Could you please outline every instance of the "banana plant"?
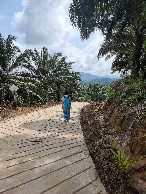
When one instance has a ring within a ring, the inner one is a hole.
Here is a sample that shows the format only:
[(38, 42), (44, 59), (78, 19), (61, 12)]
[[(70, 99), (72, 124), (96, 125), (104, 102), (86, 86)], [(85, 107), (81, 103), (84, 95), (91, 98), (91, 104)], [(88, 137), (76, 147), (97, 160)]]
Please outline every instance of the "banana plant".
[[(0, 104), (2, 104), (6, 99), (10, 101), (14, 100), (13, 99), (13, 93), (9, 90), (10, 86), (14, 84), (15, 85), (21, 90), (23, 88), (28, 88), (27, 91), (27, 93), (29, 93), (33, 90), (31, 90), (32, 86), (34, 87), (36, 84), (37, 80), (34, 81), (32, 77), (31, 76), (27, 76), (28, 74), (22, 71), (21, 72), (21, 67), (23, 67), (23, 65), (29, 64), (29, 59), (28, 52), (27, 50), (22, 53), (19, 48), (15, 45), (16, 37), (9, 35), (8, 36), (5, 40), (1, 34), (0, 35)], [(27, 87), (30, 85), (31, 85), (31, 87)], [(20, 93), (19, 89), (18, 92)]]
[(33, 76), (40, 81), (39, 89), (39, 93), (44, 99), (46, 101), (51, 98), (54, 100), (60, 101), (61, 95), (66, 88), (70, 93), (71, 93), (77, 89), (77, 85), (79, 77), (77, 73), (69, 71), (71, 70), (71, 68), (72, 62), (66, 62), (66, 57), (62, 57), (62, 53), (56, 53), (52, 55), (49, 54), (47, 48), (43, 47), (40, 53), (35, 48), (34, 51), (30, 50), (27, 50), (30, 61), (29, 63), (23, 64), (23, 68), (24, 67), (28, 69), (31, 76)]

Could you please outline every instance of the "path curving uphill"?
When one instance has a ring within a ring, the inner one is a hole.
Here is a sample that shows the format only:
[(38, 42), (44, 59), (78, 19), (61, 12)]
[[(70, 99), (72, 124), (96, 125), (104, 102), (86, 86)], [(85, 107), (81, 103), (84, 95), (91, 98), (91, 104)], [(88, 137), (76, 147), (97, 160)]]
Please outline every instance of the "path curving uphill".
[(63, 122), (63, 115), (61, 105), (54, 106), (46, 109), (41, 109), (37, 111), (6, 120), (0, 121), (0, 194), (71, 194), (75, 193), (80, 194), (93, 194), (106, 193), (105, 189), (96, 173), (95, 168), (84, 141), (79, 119), (79, 115), (81, 108), (87, 104), (82, 102), (74, 102), (72, 105), (70, 122), (67, 124)]

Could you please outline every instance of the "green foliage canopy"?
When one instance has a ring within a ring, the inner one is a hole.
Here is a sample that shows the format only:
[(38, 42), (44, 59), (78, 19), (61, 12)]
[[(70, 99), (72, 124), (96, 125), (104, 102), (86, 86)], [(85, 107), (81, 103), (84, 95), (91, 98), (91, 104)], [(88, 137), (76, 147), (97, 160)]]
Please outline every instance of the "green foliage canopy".
[(118, 0), (73, 0), (73, 2), (70, 6), (70, 19), (74, 26), (79, 28), (81, 36), (81, 39), (85, 39), (89, 38), (90, 34), (99, 28), (104, 36), (104, 42), (100, 50), (99, 49), (98, 57), (102, 56), (107, 55), (107, 59), (108, 58), (114, 55), (116, 57), (113, 63), (112, 68), (113, 72), (116, 71), (121, 71), (124, 73), (130, 70), (132, 75), (136, 77), (140, 75), (145, 73), (145, 49), (146, 17), (145, 19), (146, 11), (146, 2), (143, 0), (127, 0), (129, 1)]

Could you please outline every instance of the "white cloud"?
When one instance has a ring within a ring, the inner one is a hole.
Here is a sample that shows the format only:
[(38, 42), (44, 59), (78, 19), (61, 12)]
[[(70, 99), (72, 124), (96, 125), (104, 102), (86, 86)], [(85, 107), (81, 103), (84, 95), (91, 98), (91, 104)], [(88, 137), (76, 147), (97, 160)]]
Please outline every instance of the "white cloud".
[(70, 40), (72, 37), (76, 35), (76, 30), (71, 27), (68, 14), (68, 8), (70, 1), (68, 0), (42, 0), (44, 1), (36, 0), (23, 0), (22, 6), (23, 4), (24, 8), (25, 9), (21, 12), (15, 13), (14, 19), (14, 23), (13, 23), (18, 30), (24, 37), (25, 43), (32, 45), (46, 45), (59, 46), (61, 47), (64, 43), (64, 41)]
[(99, 31), (94, 32), (89, 40), (83, 42), (79, 40), (79, 35), (80, 37), (79, 31), (75, 28), (73, 28), (69, 19), (69, 15), (68, 10), (71, 0), (22, 0), (22, 4), (24, 8), (22, 12), (15, 13), (13, 24), (22, 36), (19, 37), (24, 38), (25, 46), (19, 45), (23, 51), (26, 46), (31, 48), (34, 46), (39, 49), (45, 45), (49, 50), (50, 54), (57, 52), (62, 52), (64, 56), (67, 56), (67, 60), (70, 62), (74, 61), (75, 62), (72, 66), (74, 71), (86, 72), (101, 76), (106, 75), (104, 74), (110, 75), (111, 69), (112, 59), (106, 61), (102, 57), (99, 62), (97, 59), (97, 55), (101, 45), (103, 42), (103, 37)]
[(23, 52), (27, 49), (26, 45), (23, 45), (16, 41), (14, 41), (15, 46), (16, 46), (21, 50), (19, 51)]
[(96, 55), (99, 50), (104, 40), (104, 39), (100, 31), (96, 31), (95, 33), (94, 31), (94, 37), (92, 41), (90, 41), (90, 42), (85, 49), (86, 52), (94, 53), (93, 52), (95, 53), (96, 51)]
[[(103, 42), (103, 38), (99, 32), (95, 32), (95, 33), (92, 38), (92, 42), (91, 40), (84, 48), (78, 48), (77, 46), (73, 45), (70, 43), (66, 43), (62, 49), (63, 50), (61, 50), (64, 56), (67, 56), (67, 60), (71, 62), (75, 62), (72, 66), (74, 71), (89, 73), (100, 76), (109, 75), (111, 72), (111, 67), (113, 59), (113, 58), (106, 61), (105, 60), (103, 56), (100, 60), (98, 60), (97, 55), (101, 45)], [(117, 76), (117, 74), (114, 74), (113, 76), (114, 78), (114, 75)]]

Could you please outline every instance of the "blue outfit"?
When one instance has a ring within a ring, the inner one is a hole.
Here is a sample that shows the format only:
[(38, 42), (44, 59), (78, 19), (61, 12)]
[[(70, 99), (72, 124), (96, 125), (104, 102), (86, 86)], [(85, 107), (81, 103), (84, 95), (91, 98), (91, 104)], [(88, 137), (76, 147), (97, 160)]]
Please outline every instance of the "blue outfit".
[[(68, 121), (70, 118), (70, 108), (68, 108), (68, 109), (64, 107), (64, 104), (63, 107), (64, 119), (66, 119)], [(64, 102), (66, 96), (67, 98), (68, 96), (69, 95), (65, 95), (65, 97), (63, 95), (62, 100)], [(70, 102), (71, 100), (71, 98), (69, 96)]]
[(64, 115), (64, 119), (66, 119), (68, 121), (70, 118), (70, 109), (63, 108)]

